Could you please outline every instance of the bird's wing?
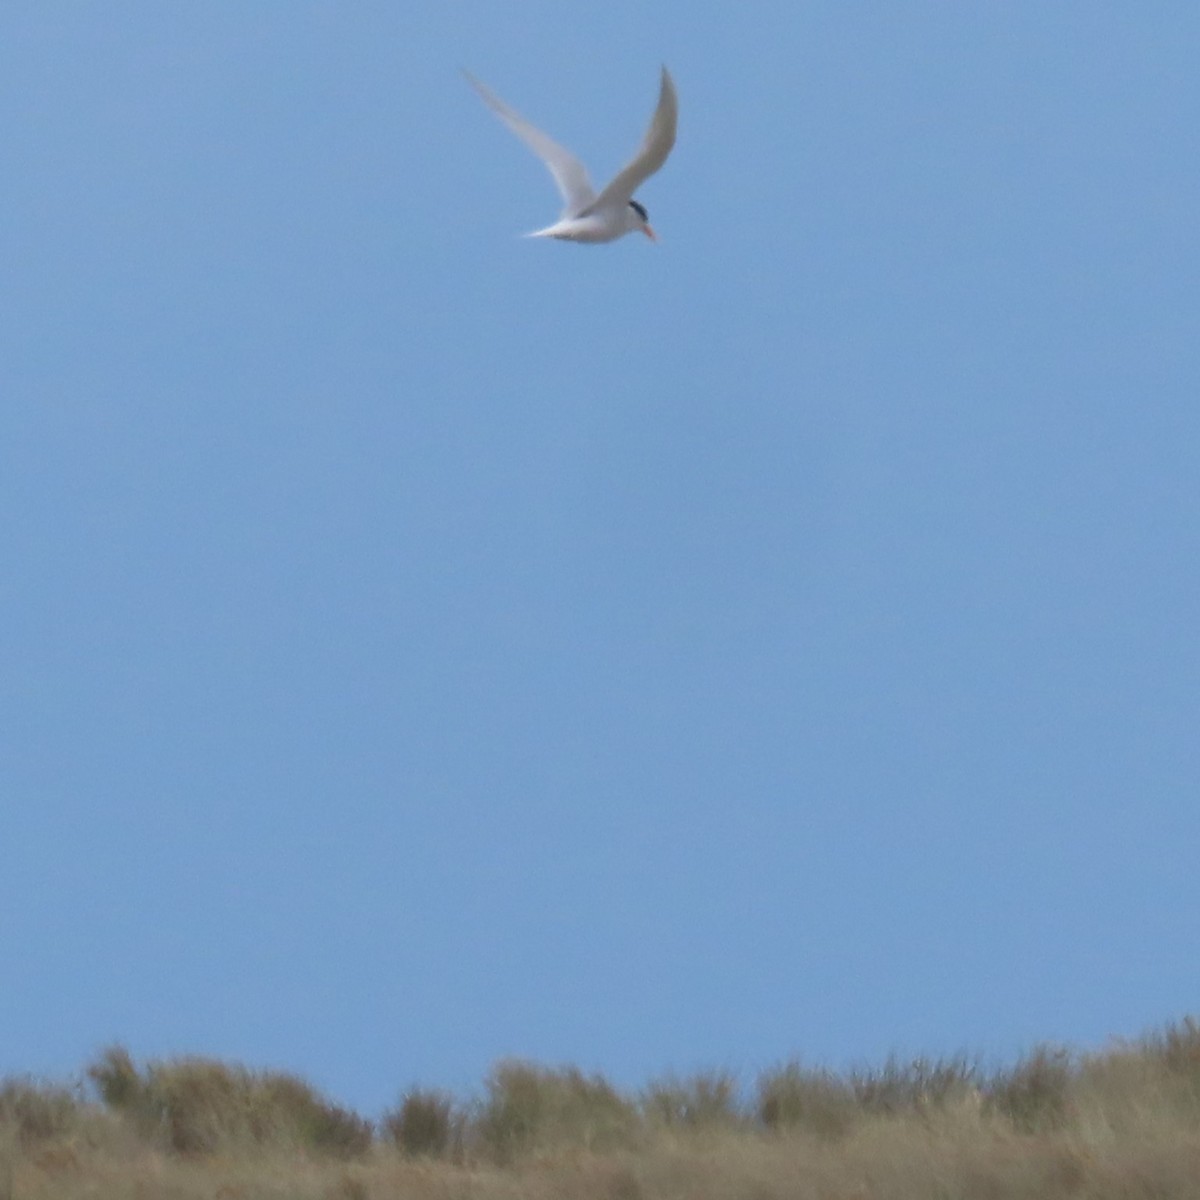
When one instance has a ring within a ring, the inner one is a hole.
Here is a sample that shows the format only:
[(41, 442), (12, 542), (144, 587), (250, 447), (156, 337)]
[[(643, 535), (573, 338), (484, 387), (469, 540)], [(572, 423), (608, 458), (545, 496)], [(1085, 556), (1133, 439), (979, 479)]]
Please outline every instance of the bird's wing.
[(572, 154), (513, 110), (470, 73), (463, 71), (464, 76), (485, 102), (508, 126), (544, 162), (554, 179), (564, 201), (564, 216), (575, 216), (594, 202), (596, 195), (583, 164)]
[(676, 136), (678, 101), (673, 80), (664, 65), (662, 69), (659, 99), (654, 115), (642, 144), (634, 158), (606, 185), (591, 206), (592, 210), (606, 205), (627, 203), (641, 184), (663, 166), (675, 142)]

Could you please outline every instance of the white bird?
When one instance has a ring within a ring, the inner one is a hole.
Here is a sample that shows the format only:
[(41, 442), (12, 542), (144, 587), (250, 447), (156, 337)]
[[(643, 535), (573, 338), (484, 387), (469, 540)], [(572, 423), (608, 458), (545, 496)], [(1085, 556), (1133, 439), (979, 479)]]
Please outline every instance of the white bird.
[(558, 222), (527, 235), (590, 243), (609, 242), (637, 229), (653, 240), (658, 240), (648, 221), (646, 209), (632, 197), (637, 188), (664, 164), (675, 142), (678, 108), (675, 87), (666, 67), (662, 68), (658, 104), (642, 144), (634, 158), (598, 193), (593, 189), (583, 164), (576, 157), (523, 118), (468, 72), (463, 73), (488, 106), (545, 162), (565, 202)]

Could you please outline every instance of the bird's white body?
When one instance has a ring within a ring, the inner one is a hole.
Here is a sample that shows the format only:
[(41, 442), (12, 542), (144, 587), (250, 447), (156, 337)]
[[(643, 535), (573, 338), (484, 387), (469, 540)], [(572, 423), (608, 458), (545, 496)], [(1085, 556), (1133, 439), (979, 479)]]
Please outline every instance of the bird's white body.
[(612, 241), (628, 233), (649, 228), (646, 224), (627, 203), (619, 207), (612, 206), (577, 217), (567, 217), (543, 229), (528, 233), (526, 237), (542, 237), (584, 243), (602, 243)]
[(677, 119), (677, 97), (672, 79), (664, 66), (661, 76), (660, 95), (654, 116), (637, 155), (598, 193), (593, 189), (584, 166), (577, 158), (519, 115), (471, 75), (465, 76), (485, 102), (546, 164), (563, 198), (564, 208), (559, 221), (526, 236), (589, 243), (610, 242), (630, 232), (639, 231), (656, 241), (643, 206), (633, 199), (634, 190), (662, 166), (675, 143)]

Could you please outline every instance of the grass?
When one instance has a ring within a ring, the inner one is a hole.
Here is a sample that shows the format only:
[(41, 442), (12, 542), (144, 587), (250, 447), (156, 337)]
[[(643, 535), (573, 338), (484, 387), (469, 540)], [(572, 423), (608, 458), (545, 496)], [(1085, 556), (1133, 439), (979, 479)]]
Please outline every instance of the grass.
[(380, 1133), (399, 1152), (409, 1158), (453, 1159), (459, 1162), (463, 1156), (463, 1133), (466, 1122), (453, 1097), (445, 1092), (414, 1087), (402, 1099), (396, 1108), (386, 1111), (380, 1121)]
[(967, 1058), (898, 1060), (841, 1073), (790, 1061), (763, 1073), (751, 1089), (723, 1071), (662, 1079), (627, 1095), (600, 1076), (512, 1060), (497, 1064), (474, 1099), (413, 1087), (375, 1123), (329, 1100), (296, 1076), (193, 1057), (139, 1064), (120, 1046), (102, 1052), (74, 1086), (19, 1077), (0, 1081), (0, 1200), (64, 1200), (151, 1196), (172, 1200), (384, 1200), (562, 1200), (866, 1200), (1057, 1200), (1068, 1197), (1175, 1200), (1200, 1195), (1200, 1026), (1191, 1018), (1088, 1055), (1046, 1045), (991, 1073)]
[(87, 1068), (87, 1075), (107, 1108), (123, 1117), (147, 1144), (185, 1156), (267, 1148), (308, 1151), (343, 1158), (360, 1156), (372, 1146), (374, 1133), (371, 1122), (330, 1102), (299, 1078), (282, 1072), (252, 1072), (243, 1067), (197, 1057), (151, 1064), (139, 1071), (124, 1047), (111, 1047)]
[(602, 1150), (630, 1144), (637, 1130), (638, 1114), (635, 1106), (600, 1076), (586, 1076), (575, 1068), (550, 1069), (519, 1061), (505, 1061), (495, 1067), (486, 1080), (486, 1098), (474, 1115), (469, 1127), (477, 1153), (501, 1165), (567, 1145), (586, 1150)]

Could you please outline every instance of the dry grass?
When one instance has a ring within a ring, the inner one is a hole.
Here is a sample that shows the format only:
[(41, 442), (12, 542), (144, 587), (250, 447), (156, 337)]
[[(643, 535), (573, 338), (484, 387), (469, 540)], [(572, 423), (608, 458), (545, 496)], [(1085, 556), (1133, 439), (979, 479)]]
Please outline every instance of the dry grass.
[(563, 1200), (929, 1200), (1190, 1199), (1200, 1195), (1200, 1026), (1190, 1020), (1089, 1056), (1040, 1047), (1010, 1068), (987, 1075), (967, 1059), (899, 1061), (843, 1075), (790, 1063), (763, 1075), (749, 1098), (725, 1072), (659, 1081), (635, 1096), (623, 1095), (601, 1077), (513, 1062), (498, 1064), (473, 1102), (414, 1088), (374, 1127), (293, 1077), (192, 1058), (137, 1066), (121, 1048), (106, 1051), (86, 1072), (93, 1091), (22, 1079), (0, 1083), (0, 1200), (115, 1200), (136, 1197), (184, 1200)]
[(87, 1074), (107, 1108), (123, 1116), (147, 1142), (185, 1156), (263, 1148), (302, 1149), (344, 1158), (364, 1154), (373, 1143), (372, 1123), (320, 1096), (309, 1084), (295, 1076), (279, 1072), (252, 1072), (243, 1067), (195, 1057), (150, 1064), (140, 1072), (125, 1049), (113, 1046), (88, 1068)]
[(464, 1137), (466, 1117), (449, 1093), (413, 1087), (402, 1099), (398, 1106), (385, 1112), (380, 1122), (380, 1132), (399, 1152), (408, 1157), (420, 1157), (461, 1161), (464, 1155)]
[(636, 1108), (600, 1076), (587, 1077), (575, 1068), (549, 1069), (518, 1061), (504, 1061), (494, 1068), (486, 1082), (487, 1096), (471, 1123), (474, 1147), (485, 1157), (502, 1165), (569, 1145), (587, 1150), (608, 1149), (630, 1144), (637, 1134), (638, 1118)]

